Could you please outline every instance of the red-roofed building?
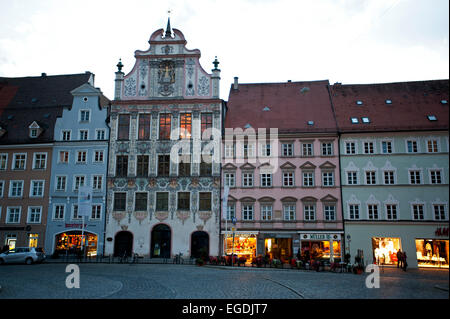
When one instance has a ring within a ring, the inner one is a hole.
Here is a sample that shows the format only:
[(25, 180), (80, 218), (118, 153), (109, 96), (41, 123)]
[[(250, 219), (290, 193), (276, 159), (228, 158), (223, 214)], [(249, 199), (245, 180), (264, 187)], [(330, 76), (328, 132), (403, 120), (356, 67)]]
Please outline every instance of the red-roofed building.
[(340, 153), (343, 213), (345, 222), (346, 250), (353, 258), (359, 254), (364, 257), (365, 264), (375, 262), (395, 265), (397, 261), (397, 253), (400, 249), (408, 255), (407, 263), (412, 267), (449, 267), (449, 247), (448, 232), (442, 231), (448, 229), (449, 141), (448, 127), (449, 115), (449, 80), (426, 81), (372, 84), (344, 85), (337, 83), (329, 87), (340, 136)]
[[(242, 84), (236, 79), (230, 90), (224, 127), (225, 133), (223, 141), (224, 147), (222, 166), (223, 188), (230, 187), (225, 215), (222, 224), (222, 251), (229, 255), (233, 252), (249, 261), (260, 255), (268, 255), (273, 259), (278, 259), (285, 263), (298, 254), (299, 250), (305, 255), (312, 255), (318, 252), (332, 260), (341, 256), (341, 239), (343, 235), (343, 221), (341, 216), (338, 144), (338, 134), (328, 90), (329, 81)], [(234, 249), (230, 226), (235, 220), (235, 236)]]

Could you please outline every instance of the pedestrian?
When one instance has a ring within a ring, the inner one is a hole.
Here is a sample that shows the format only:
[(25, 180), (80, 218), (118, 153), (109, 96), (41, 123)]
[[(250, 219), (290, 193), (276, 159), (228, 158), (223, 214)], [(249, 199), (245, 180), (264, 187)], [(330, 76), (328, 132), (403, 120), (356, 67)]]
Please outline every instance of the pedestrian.
[(397, 252), (396, 257), (397, 255), (397, 268), (403, 268), (402, 261), (402, 252), (400, 248)]
[(403, 270), (406, 271), (407, 265), (407, 257), (406, 252), (402, 252), (402, 258)]

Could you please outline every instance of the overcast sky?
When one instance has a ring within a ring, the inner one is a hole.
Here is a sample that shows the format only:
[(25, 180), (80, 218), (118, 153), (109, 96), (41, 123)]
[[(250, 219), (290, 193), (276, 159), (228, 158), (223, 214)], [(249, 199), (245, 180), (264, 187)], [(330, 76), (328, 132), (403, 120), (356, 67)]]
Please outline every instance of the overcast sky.
[(221, 98), (226, 100), (234, 76), (238, 76), (241, 83), (327, 80), (347, 84), (425, 80), (449, 78), (449, 0), (206, 0), (184, 1), (129, 0), (125, 1), (105, 0), (0, 0), (0, 77), (39, 76), (43, 71), (49, 75), (91, 72), (96, 74), (95, 83), (109, 99), (113, 99), (114, 77), (118, 60), (122, 58), (125, 73), (130, 72), (135, 62), (134, 55), (135, 50), (147, 50), (149, 37), (155, 30), (166, 27), (169, 8), (172, 27), (181, 30), (186, 37), (188, 49), (199, 49), (202, 55), (200, 60), (204, 69), (210, 73), (215, 55), (221, 64)]

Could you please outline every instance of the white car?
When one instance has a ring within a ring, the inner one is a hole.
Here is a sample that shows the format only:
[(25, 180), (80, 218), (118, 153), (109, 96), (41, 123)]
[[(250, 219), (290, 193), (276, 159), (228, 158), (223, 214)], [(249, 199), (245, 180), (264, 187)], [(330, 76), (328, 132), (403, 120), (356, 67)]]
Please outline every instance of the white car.
[(38, 263), (44, 261), (46, 257), (44, 252), (42, 248), (28, 247), (16, 247), (15, 249), (4, 252), (0, 254), (0, 265), (7, 263), (25, 263), (29, 265), (34, 263)]

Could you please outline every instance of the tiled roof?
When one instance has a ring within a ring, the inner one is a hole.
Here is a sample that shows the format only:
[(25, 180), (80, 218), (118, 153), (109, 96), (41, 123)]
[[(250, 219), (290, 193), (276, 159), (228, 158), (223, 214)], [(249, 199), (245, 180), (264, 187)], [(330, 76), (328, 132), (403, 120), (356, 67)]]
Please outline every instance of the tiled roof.
[[(448, 129), (449, 114), (448, 110), (449, 88), (449, 80), (432, 80), (428, 81), (421, 81), (392, 83), (347, 85), (337, 84), (329, 86), (338, 127), (341, 132), (377, 131), (439, 130)], [(428, 120), (428, 115), (434, 115), (437, 120), (433, 121)], [(358, 123), (352, 125), (351, 118), (358, 118)], [(368, 118), (369, 123), (362, 123), (362, 117)]]
[[(0, 77), (0, 126), (6, 130), (6, 134), (0, 137), (0, 144), (44, 143), (53, 141), (54, 125), (57, 117), (61, 116), (63, 107), (72, 105), (73, 97), (70, 91), (83, 84), (88, 82), (92, 75), (92, 73), (87, 72), (82, 74), (13, 78)], [(38, 138), (29, 138), (29, 125), (35, 121), (44, 130)]]
[(320, 81), (296, 82), (275, 83), (239, 84), (237, 91), (231, 87), (227, 105), (228, 109), (225, 121), (225, 128), (239, 128), (245, 129), (252, 126), (256, 132), (258, 128), (278, 128), (278, 133), (311, 132), (337, 132), (336, 124), (332, 110), (329, 94), (327, 88), (329, 84), (328, 80)]

